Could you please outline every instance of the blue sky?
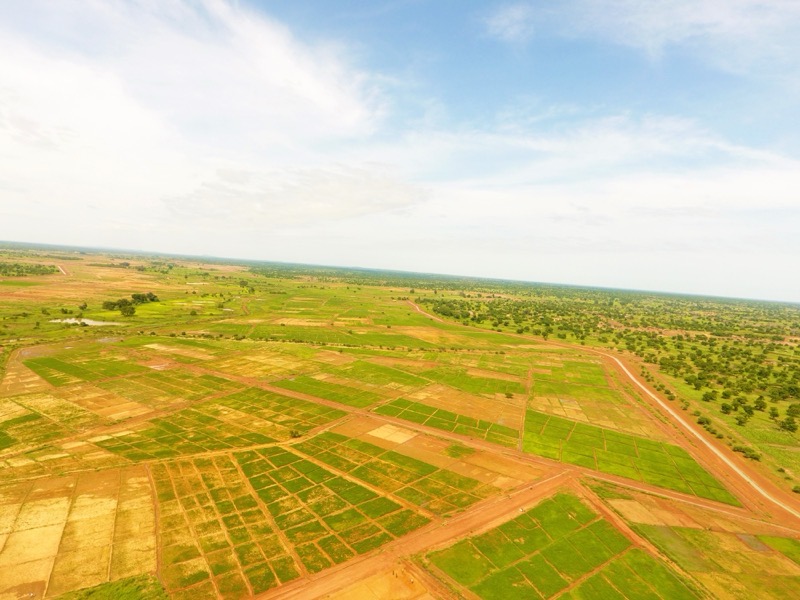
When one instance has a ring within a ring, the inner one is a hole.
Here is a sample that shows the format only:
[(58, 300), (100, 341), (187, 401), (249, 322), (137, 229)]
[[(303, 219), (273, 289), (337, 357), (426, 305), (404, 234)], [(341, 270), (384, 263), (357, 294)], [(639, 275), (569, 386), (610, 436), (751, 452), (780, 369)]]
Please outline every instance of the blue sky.
[(593, 0), (478, 2), (447, 0), (342, 1), (110, 0), (32, 0), (0, 5), (0, 239), (448, 273), (579, 284), (800, 301), (800, 278), (794, 275), (800, 251), (800, 4), (794, 0)]

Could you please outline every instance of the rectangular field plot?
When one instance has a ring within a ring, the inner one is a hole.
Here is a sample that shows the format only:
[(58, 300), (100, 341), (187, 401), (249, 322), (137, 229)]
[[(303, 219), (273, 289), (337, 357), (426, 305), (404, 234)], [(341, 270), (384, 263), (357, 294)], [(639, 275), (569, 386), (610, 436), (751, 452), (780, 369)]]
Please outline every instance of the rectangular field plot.
[(629, 435), (528, 410), (526, 416), (523, 449), (528, 452), (666, 488), (735, 505), (740, 504), (717, 480), (706, 471), (685, 451), (677, 446)]
[(118, 358), (101, 357), (96, 354), (85, 357), (77, 357), (70, 359), (67, 354), (57, 357), (41, 357), (24, 361), (25, 365), (53, 385), (58, 386), (85, 381), (96, 381), (102, 379), (142, 372), (147, 368)]
[(536, 374), (530, 407), (536, 410), (562, 417), (653, 439), (666, 440), (666, 436), (640, 408), (620, 390), (611, 387), (605, 382), (601, 385), (590, 385), (548, 381), (540, 379), (541, 375)]
[[(429, 554), (428, 558), (435, 567), (460, 585), (485, 600), (503, 600), (511, 598), (549, 598), (553, 596), (583, 598), (640, 598), (687, 599), (697, 597), (663, 564), (637, 549), (631, 549), (631, 543), (607, 521), (601, 518), (574, 496), (557, 494), (512, 520), (483, 534), (463, 540), (444, 550)], [(564, 593), (576, 581), (579, 585)]]
[(522, 382), (510, 380), (504, 378), (482, 377), (471, 375), (464, 369), (453, 367), (438, 367), (421, 372), (420, 375), (432, 381), (453, 387), (474, 394), (504, 394), (525, 393), (525, 387)]
[(30, 394), (0, 399), (0, 453), (7, 451), (18, 452), (52, 442), (66, 435), (84, 430), (102, 421), (99, 417), (75, 404), (47, 394)]
[(340, 411), (253, 388), (224, 398), (199, 404), (194, 407), (177, 412), (165, 418), (153, 419), (144, 427), (136, 431), (126, 431), (90, 440), (99, 446), (133, 460), (152, 460), (212, 451), (243, 448), (289, 439), (293, 430), (303, 432), (345, 415)]
[(363, 554), (428, 523), (429, 519), (393, 500), (341, 477), (287, 450), (274, 447), (235, 454), (236, 459), (279, 528), (294, 547), (305, 569), (311, 573), (345, 561), (358, 554)]
[(301, 376), (290, 379), (274, 382), (274, 385), (286, 389), (341, 403), (352, 407), (363, 408), (381, 400), (381, 396), (373, 392), (324, 381), (306, 376)]
[(299, 576), (300, 571), (289, 549), (278, 535), (270, 517), (261, 507), (232, 459), (226, 455), (213, 458), (158, 464), (152, 470), (159, 502), (159, 523), (162, 564), (162, 580), (169, 592), (184, 590), (183, 597), (214, 597), (216, 593), (223, 597), (241, 598), (260, 593)]
[(312, 372), (319, 369), (319, 364), (312, 361), (295, 357), (283, 352), (261, 350), (213, 361), (205, 366), (219, 372), (240, 376), (267, 378), (277, 378)]
[(797, 597), (797, 592), (800, 588), (800, 565), (796, 561), (799, 556), (792, 557), (791, 545), (798, 551), (800, 544), (797, 540), (714, 531), (703, 528), (672, 527), (637, 524), (634, 528), (706, 587), (713, 597), (753, 598), (778, 600)]
[(413, 374), (394, 367), (359, 360), (349, 364), (330, 371), (339, 376), (379, 386), (388, 386), (406, 391), (410, 391), (428, 385), (429, 381)]
[(453, 513), (495, 493), (497, 489), (471, 478), (435, 466), (392, 450), (388, 450), (366, 442), (335, 433), (325, 432), (293, 447), (331, 466), (436, 514), (443, 515)]
[(158, 408), (179, 401), (197, 401), (213, 394), (235, 391), (241, 389), (242, 385), (226, 379), (205, 374), (200, 376), (177, 370), (166, 370), (164, 371), (150, 371), (141, 375), (95, 383), (98, 387), (112, 392), (124, 398), (144, 405)]
[(469, 417), (442, 409), (438, 409), (425, 404), (404, 399), (398, 399), (375, 408), (374, 412), (380, 414), (399, 418), (416, 423), (489, 441), (508, 447), (516, 448), (519, 438), (519, 430), (494, 423)]
[(154, 506), (147, 474), (142, 468), (136, 467), (122, 470), (110, 470), (60, 478), (42, 478), (32, 482), (0, 488), (0, 551), (0, 597), (18, 597), (19, 590), (44, 590), (47, 585), (48, 597), (122, 578), (153, 572), (156, 567), (156, 550)]
[(534, 363), (536, 369), (536, 381), (558, 382), (570, 384), (580, 384), (592, 386), (607, 387), (608, 383), (605, 370), (601, 362), (597, 361), (570, 360), (562, 356), (554, 356)]

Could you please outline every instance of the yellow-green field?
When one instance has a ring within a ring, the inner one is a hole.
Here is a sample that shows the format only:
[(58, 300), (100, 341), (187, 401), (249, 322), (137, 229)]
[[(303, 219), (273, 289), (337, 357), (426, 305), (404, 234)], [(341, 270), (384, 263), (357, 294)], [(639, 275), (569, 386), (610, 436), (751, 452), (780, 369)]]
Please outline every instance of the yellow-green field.
[[(478, 293), (470, 287), (440, 289), (387, 276), (139, 256), (0, 250), (0, 259), (64, 267), (0, 282), (0, 598), (111, 597), (187, 598), (316, 597), (369, 580), (353, 597), (391, 597), (392, 579), (408, 598), (471, 597), (649, 598), (744, 597), (763, 589), (776, 598), (796, 590), (799, 522), (759, 498), (752, 488), (645, 397), (631, 378), (592, 348), (433, 318), (408, 291), (439, 299)], [(105, 303), (148, 296), (158, 299), (138, 302), (131, 316)], [(683, 506), (700, 506), (702, 513), (668, 519)], [(740, 518), (736, 533), (724, 528), (732, 514)], [(798, 464), (790, 464), (782, 476), (800, 475)]]

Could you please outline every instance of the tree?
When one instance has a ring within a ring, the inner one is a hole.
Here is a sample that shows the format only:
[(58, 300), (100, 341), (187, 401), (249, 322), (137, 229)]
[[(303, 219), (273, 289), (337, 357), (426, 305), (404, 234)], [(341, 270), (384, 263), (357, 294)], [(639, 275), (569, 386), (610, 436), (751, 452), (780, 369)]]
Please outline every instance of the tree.
[(779, 423), (780, 429), (791, 432), (793, 433), (797, 431), (798, 427), (794, 417), (789, 416)]
[(134, 315), (136, 311), (135, 306), (129, 303), (122, 305), (118, 307), (122, 316), (130, 317)]

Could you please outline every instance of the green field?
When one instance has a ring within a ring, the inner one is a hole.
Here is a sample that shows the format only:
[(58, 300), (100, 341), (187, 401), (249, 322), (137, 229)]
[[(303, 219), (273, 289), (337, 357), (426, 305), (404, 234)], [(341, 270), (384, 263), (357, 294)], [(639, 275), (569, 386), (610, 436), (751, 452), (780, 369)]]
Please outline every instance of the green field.
[[(345, 581), (350, 565), (379, 565), (387, 580), (354, 581), (353, 598), (376, 593), (409, 560), (419, 560), (458, 595), (487, 598), (688, 598), (692, 597), (793, 598), (800, 578), (800, 547), (789, 531), (768, 520), (771, 504), (736, 485), (743, 506), (730, 513), (738, 501), (721, 483), (737, 476), (721, 464), (700, 465), (668, 416), (641, 399), (632, 380), (596, 352), (618, 356), (661, 397), (696, 422), (747, 471), (751, 466), (785, 492), (800, 488), (795, 417), (800, 418), (799, 312), (796, 306), (399, 273), (76, 250), (0, 247), (0, 262), (33, 267), (24, 280), (3, 280), (0, 298), (0, 596), (77, 594), (71, 597), (247, 598), (291, 584), (298, 598), (337, 568)], [(552, 497), (519, 511), (516, 499), (563, 480)], [(641, 514), (641, 523), (681, 523), (681, 528), (607, 520), (597, 514), (603, 501), (623, 519)], [(112, 327), (68, 323), (69, 318), (116, 322)], [(680, 574), (647, 550), (653, 545), (682, 570)], [(159, 301), (138, 302), (123, 316), (118, 302), (152, 297)], [(36, 274), (37, 265), (62, 264), (64, 271)], [(627, 498), (606, 494), (618, 476)], [(414, 557), (402, 542), (413, 531)]]
[(609, 523), (601, 518), (574, 496), (560, 493), (510, 521), (483, 534), (463, 540), (448, 548), (428, 555), (431, 564), (458, 584), (486, 600), (529, 597), (534, 598), (551, 598), (574, 584), (578, 585), (558, 597), (591, 598), (661, 598), (668, 600), (697, 597), (690, 588), (667, 566), (639, 549), (631, 548), (630, 542)]
[(275, 382), (274, 385), (290, 390), (333, 401), (346, 405), (358, 408), (362, 408), (373, 404), (382, 398), (375, 393), (334, 383), (324, 381), (305, 376), (300, 376), (293, 379)]
[(528, 452), (670, 489), (735, 505), (740, 504), (718, 481), (709, 474), (683, 449), (673, 445), (635, 437), (630, 435), (528, 410), (526, 416), (523, 449)]
[(467, 477), (434, 466), (394, 451), (384, 449), (369, 443), (337, 434), (326, 432), (295, 445), (296, 449), (335, 468), (438, 515), (446, 515), (463, 509), (494, 493), (494, 488)]
[(292, 432), (303, 433), (317, 426), (342, 417), (345, 413), (326, 407), (253, 388), (217, 400), (207, 401), (174, 413), (168, 418), (153, 419), (141, 430), (113, 435), (96, 441), (99, 446), (134, 461), (160, 459), (211, 451), (228, 450), (266, 444), (291, 438)]
[(398, 399), (377, 407), (374, 411), (378, 414), (401, 418), (411, 422), (493, 442), (503, 446), (514, 448), (518, 445), (519, 431), (493, 422), (476, 419), (405, 399)]

